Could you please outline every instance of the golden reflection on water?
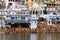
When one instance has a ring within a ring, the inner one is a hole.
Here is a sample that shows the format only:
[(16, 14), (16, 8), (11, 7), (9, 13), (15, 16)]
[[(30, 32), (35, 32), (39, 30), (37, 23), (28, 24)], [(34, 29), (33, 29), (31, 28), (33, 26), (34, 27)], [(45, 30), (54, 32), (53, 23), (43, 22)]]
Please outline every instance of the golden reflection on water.
[(0, 40), (60, 40), (60, 33), (21, 33), (19, 34), (0, 34)]

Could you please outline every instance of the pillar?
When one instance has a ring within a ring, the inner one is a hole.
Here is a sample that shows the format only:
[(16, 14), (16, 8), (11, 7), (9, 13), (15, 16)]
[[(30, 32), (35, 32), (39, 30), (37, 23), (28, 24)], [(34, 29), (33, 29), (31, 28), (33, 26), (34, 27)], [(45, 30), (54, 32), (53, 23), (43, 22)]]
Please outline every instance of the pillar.
[(6, 0), (6, 9), (8, 5), (8, 2), (10, 1)]
[(42, 14), (45, 14), (43, 12), (43, 8), (42, 10)]

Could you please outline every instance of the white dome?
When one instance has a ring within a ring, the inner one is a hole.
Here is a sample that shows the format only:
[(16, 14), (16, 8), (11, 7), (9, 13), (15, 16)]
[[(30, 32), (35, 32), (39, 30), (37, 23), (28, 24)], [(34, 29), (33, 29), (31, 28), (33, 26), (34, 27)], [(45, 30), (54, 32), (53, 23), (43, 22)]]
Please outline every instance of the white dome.
[(31, 6), (34, 8), (38, 8), (40, 6), (36, 3), (35, 3)]
[(32, 8), (38, 10), (42, 10), (42, 7), (39, 6), (39, 4), (35, 3), (32, 5)]

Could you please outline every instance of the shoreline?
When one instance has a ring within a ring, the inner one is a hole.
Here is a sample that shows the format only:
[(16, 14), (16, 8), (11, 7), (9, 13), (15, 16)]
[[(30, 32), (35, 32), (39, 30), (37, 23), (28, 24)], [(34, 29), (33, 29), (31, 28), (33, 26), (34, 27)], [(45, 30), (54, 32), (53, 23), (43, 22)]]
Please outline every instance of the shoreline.
[(37, 29), (36, 27), (36, 29), (24, 28), (14, 28), (16, 29), (12, 28), (6, 29), (7, 28), (1, 29), (0, 27), (0, 34), (8, 34), (19, 33), (60, 33), (60, 31), (58, 29), (57, 31), (53, 30), (47, 31), (49, 30), (45, 30)]

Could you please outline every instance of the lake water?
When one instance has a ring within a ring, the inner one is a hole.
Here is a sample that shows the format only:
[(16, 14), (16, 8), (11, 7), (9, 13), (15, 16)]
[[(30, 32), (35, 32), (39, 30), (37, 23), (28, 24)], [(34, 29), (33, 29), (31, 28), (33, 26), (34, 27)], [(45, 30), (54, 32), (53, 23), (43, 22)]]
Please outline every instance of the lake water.
[(19, 34), (0, 34), (0, 40), (60, 40), (60, 33), (21, 33)]

